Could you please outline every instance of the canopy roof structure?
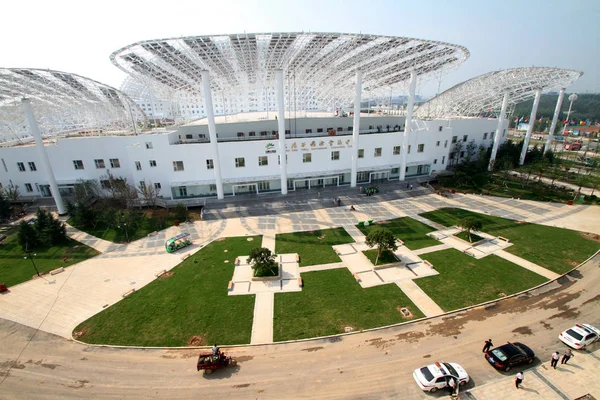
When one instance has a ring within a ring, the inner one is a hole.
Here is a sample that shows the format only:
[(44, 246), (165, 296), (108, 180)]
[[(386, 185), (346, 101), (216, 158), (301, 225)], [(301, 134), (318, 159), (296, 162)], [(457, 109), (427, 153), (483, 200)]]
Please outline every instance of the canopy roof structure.
[(476, 77), (454, 86), (420, 106), (415, 113), (415, 118), (424, 119), (462, 117), (472, 117), (497, 114), (501, 109), (504, 93), (509, 95), (508, 103), (509, 115), (516, 104), (534, 97), (537, 90), (547, 91), (552, 89), (565, 88), (582, 76), (584, 72), (556, 68), (540, 67), (525, 67), (495, 71)]
[(143, 121), (146, 117), (141, 109), (123, 93), (112, 87), (75, 74), (51, 70), (16, 68), (0, 68), (0, 141), (4, 142), (29, 137), (24, 114), (20, 105), (21, 99), (28, 98), (31, 102), (42, 133), (48, 136), (64, 133), (83, 131), (99, 133), (103, 131), (117, 131), (129, 133), (133, 131), (133, 121)]
[(454, 67), (465, 61), (469, 56), (468, 50), (461, 46), (440, 42), (412, 38), (344, 33), (312, 33), (260, 33), (186, 37), (143, 41), (132, 44), (114, 52), (111, 56), (112, 63), (136, 79), (156, 87), (165, 92), (184, 91), (197, 96), (201, 91), (201, 71), (206, 70), (210, 72), (212, 89), (216, 92), (246, 94), (252, 99), (264, 94), (265, 90), (274, 87), (274, 72), (279, 69), (284, 70), (287, 93), (293, 92), (294, 101), (301, 103), (331, 104), (332, 100), (342, 104), (352, 102), (356, 70), (363, 72), (363, 90), (373, 94), (380, 89), (384, 89), (389, 97), (390, 87), (408, 80), (412, 69), (420, 76)]

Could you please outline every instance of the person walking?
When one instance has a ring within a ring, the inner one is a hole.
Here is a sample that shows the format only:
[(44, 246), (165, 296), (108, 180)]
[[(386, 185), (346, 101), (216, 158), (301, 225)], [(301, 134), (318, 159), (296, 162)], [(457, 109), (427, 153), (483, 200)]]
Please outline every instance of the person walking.
[(571, 350), (572, 349), (567, 349), (567, 350), (564, 354), (561, 361), (561, 364), (567, 364), (568, 360), (572, 357), (574, 356)]
[(491, 339), (489, 339), (485, 341), (485, 344), (483, 348), (482, 352), (485, 353), (492, 347), (493, 347), (493, 344)]
[(519, 389), (519, 385), (522, 383), (524, 378), (523, 371), (518, 372), (515, 379), (515, 383), (516, 389)]
[(557, 351), (552, 354), (551, 367), (553, 367), (555, 370), (558, 363), (560, 356), (560, 355), (559, 351)]

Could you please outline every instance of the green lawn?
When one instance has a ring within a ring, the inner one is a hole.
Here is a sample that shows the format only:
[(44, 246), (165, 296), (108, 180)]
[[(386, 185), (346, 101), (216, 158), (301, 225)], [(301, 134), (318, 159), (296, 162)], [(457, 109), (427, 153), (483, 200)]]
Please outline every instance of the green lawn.
[(470, 237), (470, 241), (469, 239), (469, 235), (467, 235), (466, 231), (462, 231), (454, 235), (456, 237), (463, 240), (471, 243), (475, 243), (481, 240), (483, 240), (483, 238), (471, 232)]
[(378, 260), (377, 257), (378, 250), (376, 249), (371, 250), (363, 251), (363, 253), (369, 260), (373, 265), (383, 265), (393, 263), (397, 263), (398, 261), (394, 254), (390, 250), (383, 251), (381, 256)]
[(76, 228), (101, 239), (116, 243), (126, 243), (128, 238), (130, 242), (145, 237), (152, 232), (161, 230), (171, 226), (173, 226), (174, 221), (177, 219), (173, 213), (170, 213), (162, 219), (144, 216), (141, 220), (139, 227), (135, 231), (113, 228), (99, 223), (95, 228), (84, 228), (75, 224), (73, 218), (67, 222)]
[(351, 326), (356, 330), (371, 328), (407, 321), (396, 307), (407, 307), (413, 314), (413, 318), (420, 318), (424, 316), (394, 283), (365, 289), (358, 284), (346, 268), (340, 269), (303, 273), (304, 286), (302, 292), (276, 294), (274, 308), (274, 341), (280, 341), (338, 334), (343, 333), (345, 326)]
[[(31, 260), (22, 258), (26, 255), (18, 243), (17, 235), (18, 229), (14, 228), (8, 232), (4, 232), (8, 237), (0, 246), (0, 283), (4, 283), (9, 287), (26, 281), (31, 279), (36, 273), (35, 269)], [(71, 239), (68, 239), (63, 245), (59, 245), (47, 248), (42, 248), (35, 250), (34, 262), (40, 274), (61, 267), (66, 267), (95, 256), (99, 254), (96, 250)]]
[(250, 343), (255, 295), (228, 296), (227, 286), (233, 275), (235, 257), (250, 253), (251, 249), (261, 245), (261, 236), (255, 236), (253, 241), (248, 241), (246, 237), (237, 237), (218, 240), (201, 249), (172, 270), (173, 275), (166, 278), (157, 279), (128, 297), (79, 325), (74, 332), (82, 331), (86, 334), (79, 340), (89, 343), (120, 345), (163, 346), (187, 346), (192, 336), (200, 336), (205, 344), (221, 343), (232, 344), (245, 344)]
[(420, 215), (445, 226), (451, 226), (455, 224), (461, 219), (468, 216), (475, 216), (483, 223), (482, 231), (493, 235), (507, 237), (514, 245), (506, 249), (506, 251), (560, 274), (567, 272), (596, 252), (600, 247), (600, 243), (583, 237), (576, 231), (561, 228), (525, 223), (521, 224), (516, 221), (473, 212), (462, 209), (450, 208), (445, 208)]
[(453, 249), (449, 249), (421, 255), (422, 258), (432, 263), (439, 275), (416, 279), (414, 282), (445, 311), (450, 311), (491, 300), (501, 297), (501, 293), (508, 295), (539, 285), (548, 280), (541, 276), (494, 255), (490, 255), (479, 260)]
[(427, 236), (427, 233), (434, 231), (435, 229), (416, 220), (409, 217), (404, 217), (391, 220), (382, 221), (378, 224), (361, 227), (356, 226), (363, 234), (368, 235), (370, 231), (378, 227), (390, 229), (396, 238), (400, 238), (405, 244), (408, 249), (415, 250), (440, 244), (442, 243)]
[(341, 262), (341, 260), (333, 250), (332, 247), (334, 245), (350, 243), (354, 242), (353, 238), (341, 227), (337, 228), (313, 231), (298, 232), (283, 234), (276, 234), (275, 254), (299, 253), (300, 257), (300, 266), (307, 266)]

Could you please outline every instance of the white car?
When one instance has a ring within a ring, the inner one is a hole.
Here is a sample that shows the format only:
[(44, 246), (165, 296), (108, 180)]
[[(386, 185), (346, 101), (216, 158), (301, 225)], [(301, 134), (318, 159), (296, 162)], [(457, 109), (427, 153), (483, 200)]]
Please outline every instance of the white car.
[(567, 345), (576, 349), (583, 349), (588, 345), (600, 339), (600, 330), (588, 324), (576, 324), (576, 325), (566, 330), (560, 334), (558, 338)]
[(459, 364), (453, 363), (446, 363), (442, 361), (416, 370), (413, 373), (413, 377), (420, 388), (425, 391), (434, 392), (440, 389), (446, 388), (448, 385), (448, 381), (453, 378), (457, 381), (459, 386), (463, 386), (468, 383), (470, 378), (464, 369)]

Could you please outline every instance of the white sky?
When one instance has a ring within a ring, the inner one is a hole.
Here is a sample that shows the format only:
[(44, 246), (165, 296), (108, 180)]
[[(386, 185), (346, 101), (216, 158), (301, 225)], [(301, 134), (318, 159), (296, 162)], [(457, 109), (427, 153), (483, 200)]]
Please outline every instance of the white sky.
[[(478, 75), (499, 69), (527, 66), (548, 66), (581, 70), (585, 75), (567, 91), (600, 92), (600, 0), (504, 0), (500, 1), (478, 0), (425, 0), (359, 1), (293, 0), (255, 1), (220, 0), (102, 1), (34, 0), (2, 2), (0, 67), (48, 68), (82, 75), (119, 88), (125, 75), (108, 60), (111, 53), (131, 43), (142, 40), (193, 35), (288, 31), (357, 32), (412, 37), (442, 41), (462, 45), (469, 49), (471, 56), (464, 64), (443, 79), (441, 90)], [(437, 90), (437, 83), (419, 87), (420, 95), (433, 95)]]

